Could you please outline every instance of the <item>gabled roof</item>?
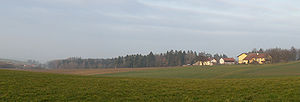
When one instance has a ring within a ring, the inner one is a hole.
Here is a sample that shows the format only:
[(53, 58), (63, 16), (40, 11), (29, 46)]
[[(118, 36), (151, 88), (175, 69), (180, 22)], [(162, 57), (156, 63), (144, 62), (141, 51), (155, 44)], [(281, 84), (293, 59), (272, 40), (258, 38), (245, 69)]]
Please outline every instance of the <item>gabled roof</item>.
[(233, 58), (221, 58), (225, 61), (223, 62), (235, 62), (235, 59)]
[(213, 58), (208, 58), (204, 61), (208, 61), (217, 60)]
[(247, 55), (249, 53), (243, 53), (237, 56), (238, 57), (242, 55), (245, 54)]
[(211, 61), (212, 59), (213, 58), (208, 58), (207, 61)]
[(254, 58), (268, 58), (268, 54), (264, 53), (249, 53), (246, 55), (248, 56), (243, 59), (246, 60), (250, 60)]

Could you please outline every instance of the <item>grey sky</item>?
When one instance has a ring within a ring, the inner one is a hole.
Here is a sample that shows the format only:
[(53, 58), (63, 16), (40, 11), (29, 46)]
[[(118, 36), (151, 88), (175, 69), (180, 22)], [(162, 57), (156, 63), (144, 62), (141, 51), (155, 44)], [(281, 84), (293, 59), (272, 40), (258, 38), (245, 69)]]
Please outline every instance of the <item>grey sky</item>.
[(121, 55), (141, 53), (146, 54), (152, 50), (156, 53), (165, 52), (172, 49), (177, 50), (187, 50), (204, 51), (210, 53), (224, 53), (234, 57), (240, 53), (256, 48), (270, 48), (274, 47), (289, 48), (293, 46), (300, 48), (300, 18), (300, 0), (2, 0), (0, 3), (0, 58), (25, 59), (35, 59), (44, 61), (75, 56), (79, 56), (85, 58), (106, 58), (115, 57)]

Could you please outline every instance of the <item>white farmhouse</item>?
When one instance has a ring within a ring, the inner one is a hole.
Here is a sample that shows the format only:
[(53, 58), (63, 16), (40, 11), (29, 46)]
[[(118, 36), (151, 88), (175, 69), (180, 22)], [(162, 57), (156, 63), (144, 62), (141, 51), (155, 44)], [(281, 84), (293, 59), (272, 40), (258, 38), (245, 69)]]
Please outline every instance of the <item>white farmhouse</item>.
[(233, 58), (221, 58), (219, 62), (221, 64), (230, 65), (235, 64), (235, 59)]

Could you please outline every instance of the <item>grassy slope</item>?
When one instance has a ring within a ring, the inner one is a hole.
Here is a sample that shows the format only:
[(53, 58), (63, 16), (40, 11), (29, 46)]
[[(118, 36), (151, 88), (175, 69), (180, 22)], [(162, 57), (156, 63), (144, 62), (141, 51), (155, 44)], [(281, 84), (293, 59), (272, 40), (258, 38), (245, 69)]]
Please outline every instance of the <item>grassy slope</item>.
[[(167, 70), (169, 72), (168, 79), (152, 78), (126, 78), (90, 76), (61, 75), (57, 74), (52, 74), (28, 72), (16, 71), (0, 70), (0, 101), (79, 101), (174, 101), (248, 101), (300, 101), (300, 77), (289, 77), (281, 78), (277, 77), (265, 78), (261, 78), (267, 76), (260, 74), (267, 72), (271, 72), (276, 76), (285, 76), (288, 74), (278, 74), (279, 72), (286, 73), (297, 73), (297, 71), (291, 71), (292, 70), (296, 70), (298, 63), (292, 63), (288, 64), (282, 64), (274, 66), (273, 65), (261, 66), (267, 69), (259, 69), (247, 70), (245, 71), (237, 66), (233, 66), (234, 68), (210, 70), (212, 69), (202, 69), (206, 71), (213, 75), (206, 74), (204, 75), (199, 75), (198, 69), (190, 68), (182, 72), (182, 69), (167, 69), (156, 71), (160, 77), (167, 78), (161, 74), (167, 74), (163, 71)], [(177, 76), (170, 73), (186, 73), (188, 72), (195, 72), (190, 75)], [(224, 78), (229, 78), (232, 77), (234, 78), (243, 77), (243, 79), (221, 79)], [(209, 78), (207, 79), (180, 79), (182, 78)], [(214, 73), (224, 73), (223, 75), (216, 74), (220, 77), (213, 76)], [(254, 78), (251, 74), (261, 76), (260, 78)], [(170, 78), (172, 74), (176, 78), (181, 78), (177, 79)], [(137, 71), (135, 75), (130, 77), (138, 77)], [(123, 75), (130, 76), (126, 73), (116, 75)], [(283, 69), (280, 67), (290, 68), (292, 69)], [(145, 73), (155, 73), (146, 71)], [(211, 78), (221, 78), (219, 79), (209, 79)], [(241, 66), (245, 68), (250, 66)], [(231, 70), (232, 74), (227, 70)], [(244, 76), (252, 76), (248, 78)], [(242, 73), (248, 73), (246, 75)]]
[(17, 64), (20, 65), (29, 64), (27, 62), (15, 60), (9, 59), (1, 59), (0, 57), (0, 62), (11, 63)]
[(235, 78), (260, 78), (285, 77), (296, 76), (300, 76), (300, 62), (293, 62), (291, 63), (278, 64), (270, 65), (245, 65), (223, 66), (199, 66), (189, 67), (169, 68), (158, 70), (154, 70), (140, 71), (132, 72), (118, 73), (110, 74), (98, 75), (98, 76), (119, 77), (130, 77), (157, 78), (199, 78), (204, 79)]

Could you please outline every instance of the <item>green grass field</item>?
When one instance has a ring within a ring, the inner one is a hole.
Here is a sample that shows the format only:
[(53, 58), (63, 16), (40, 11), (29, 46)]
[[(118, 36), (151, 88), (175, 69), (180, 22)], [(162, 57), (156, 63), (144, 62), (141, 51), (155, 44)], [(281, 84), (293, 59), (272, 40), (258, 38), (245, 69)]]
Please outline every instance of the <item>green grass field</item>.
[(230, 79), (235, 78), (239, 79), (244, 78), (266, 78), (285, 77), (300, 76), (300, 62), (293, 62), (291, 63), (263, 65), (239, 65), (217, 66), (201, 66), (185, 67), (171, 68), (167, 68), (159, 70), (134, 71), (132, 72), (119, 73), (109, 74), (99, 75), (97, 76), (116, 77), (124, 77), (145, 78), (173, 78), (204, 79)]
[(241, 65), (227, 66), (205, 67), (197, 67), (171, 68), (156, 70), (129, 72), (111, 74), (88, 76), (67, 75), (31, 72), (4, 70), (0, 70), (0, 101), (105, 101), (168, 101), (172, 102), (185, 101), (222, 101), (273, 101), (300, 101), (300, 62), (295, 62), (293, 63), (271, 65)]

